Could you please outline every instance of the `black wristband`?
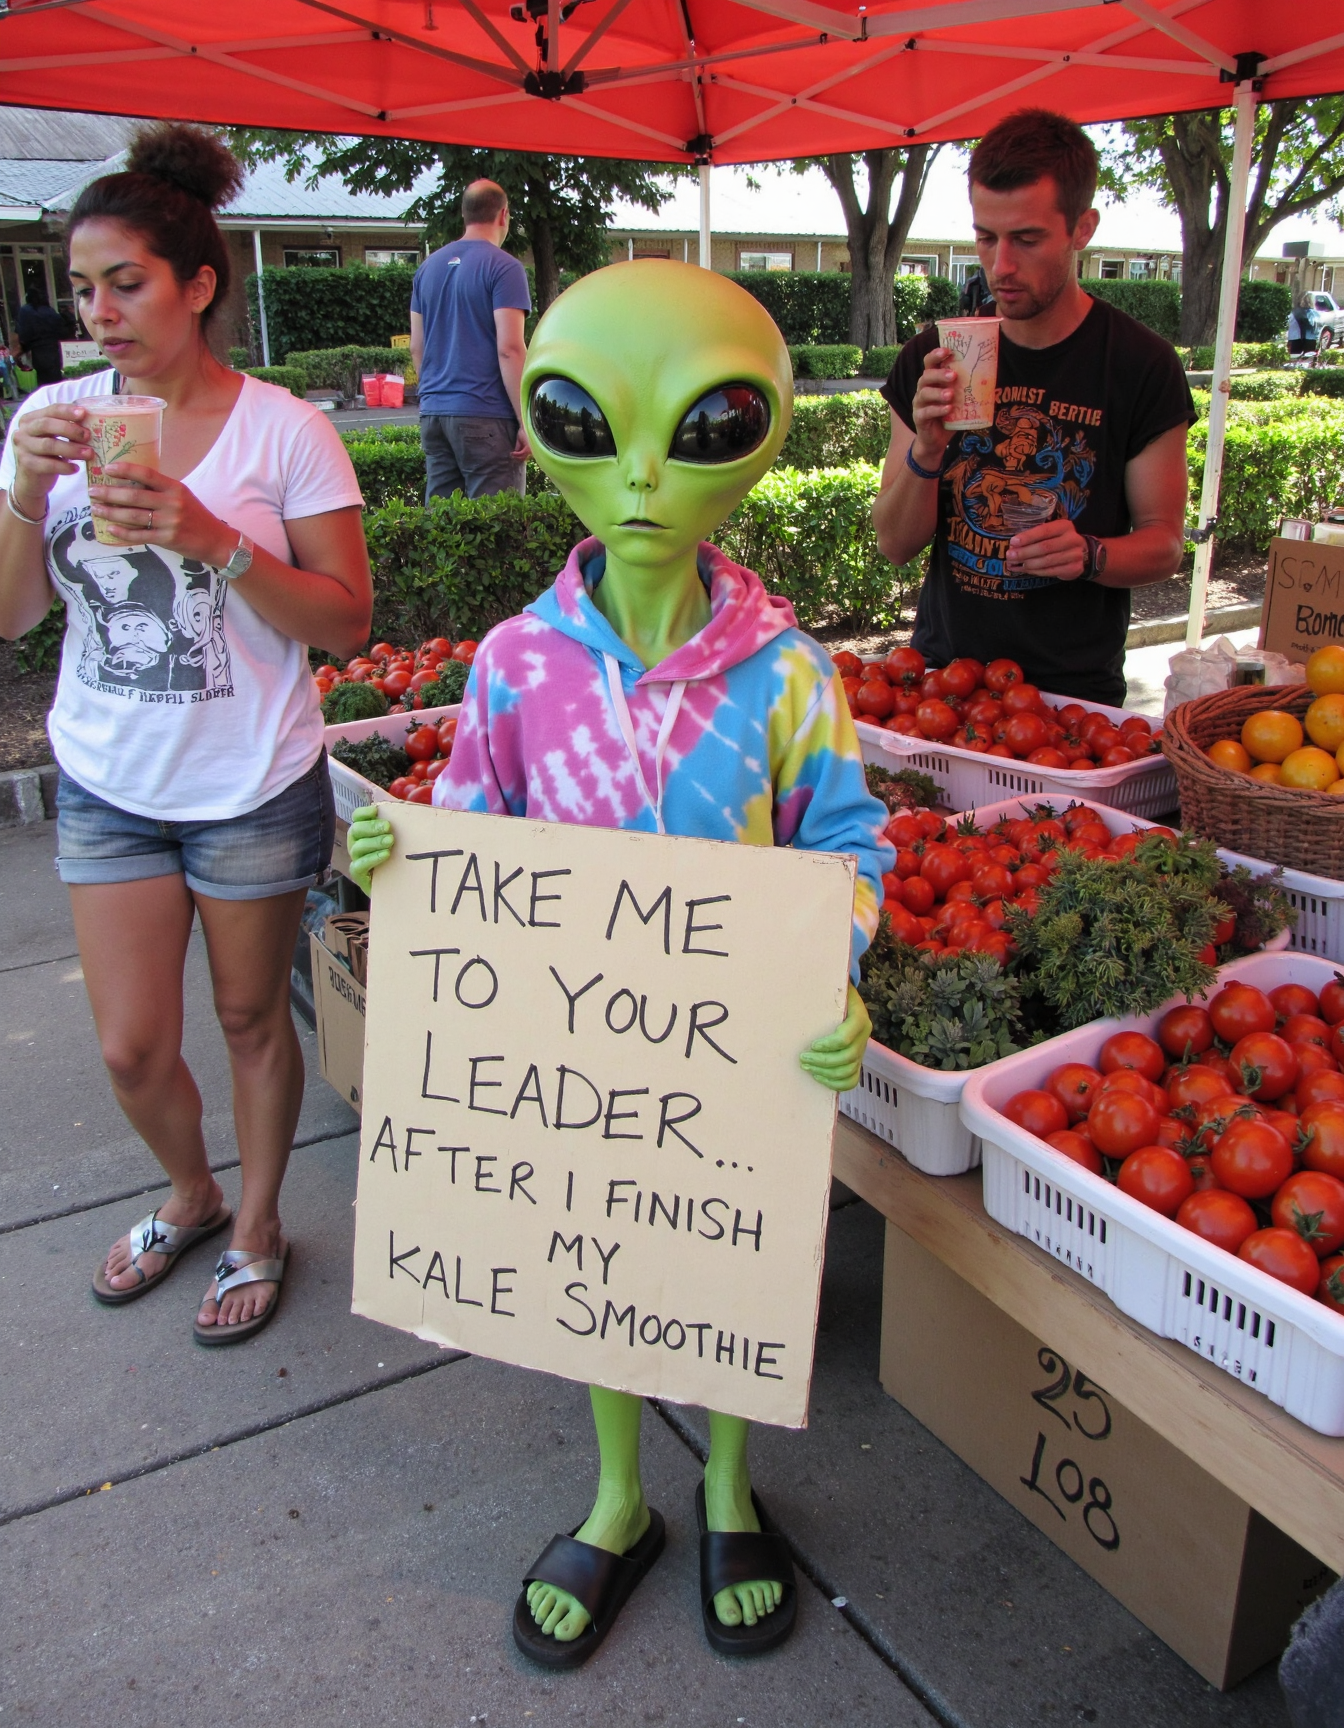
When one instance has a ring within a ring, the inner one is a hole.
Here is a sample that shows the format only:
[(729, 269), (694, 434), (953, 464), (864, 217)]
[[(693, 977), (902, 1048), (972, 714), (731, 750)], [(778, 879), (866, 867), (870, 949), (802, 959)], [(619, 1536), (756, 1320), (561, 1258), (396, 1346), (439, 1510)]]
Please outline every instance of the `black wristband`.
[(907, 467), (921, 479), (930, 480), (940, 480), (943, 470), (942, 464), (938, 469), (932, 470), (925, 468), (918, 463), (913, 456), (913, 439), (911, 446), (907, 447), (905, 458)]

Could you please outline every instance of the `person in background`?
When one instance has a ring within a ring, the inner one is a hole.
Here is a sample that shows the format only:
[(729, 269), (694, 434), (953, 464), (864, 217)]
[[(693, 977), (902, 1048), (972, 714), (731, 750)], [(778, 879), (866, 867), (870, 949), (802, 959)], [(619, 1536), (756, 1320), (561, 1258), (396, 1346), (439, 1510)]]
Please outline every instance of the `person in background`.
[(959, 298), (958, 307), (958, 316), (994, 316), (996, 312), (995, 302), (989, 289), (983, 269), (978, 268), (968, 275)]
[[(328, 868), (335, 823), (320, 709), (305, 644), (353, 655), (370, 631), (372, 589), (356, 476), (340, 438), (318, 408), (220, 363), (207, 341), (211, 318), (228, 299), (231, 254), (212, 213), (238, 192), (243, 170), (215, 135), (177, 123), (139, 131), (123, 171), (88, 183), (68, 217), (69, 271), (83, 323), (115, 369), (36, 390), (11, 425), (0, 466), (0, 636), (13, 640), (40, 622), (59, 593), (68, 619), (49, 731), (58, 766), (57, 870), (68, 889), (84, 979), (114, 1096), (172, 1184), (155, 1208), (98, 1259), (92, 1291), (106, 1306), (134, 1302), (166, 1279), (185, 1250), (232, 1225), (232, 1235), (195, 1310), (194, 1337), (204, 1345), (239, 1342), (274, 1316), (289, 1255), (278, 1200), (303, 1095), (304, 1066), (289, 1007), (290, 964), (307, 890)], [(230, 1058), (242, 1199), (234, 1218), (211, 1168), (202, 1129), (202, 1097), (182, 1055), (184, 965), (194, 921), (200, 919), (216, 1010)], [(127, 393), (163, 400), (159, 467), (110, 460), (98, 484), (88, 484), (90, 401), (111, 395), (119, 373)]]
[(16, 319), (16, 333), (20, 350), (29, 356), (32, 368), (36, 373), (39, 386), (62, 382), (63, 368), (60, 342), (67, 333), (65, 320), (57, 309), (51, 306), (45, 287), (35, 284), (29, 290), (24, 305), (19, 308)]
[(1188, 490), (1185, 435), (1197, 416), (1182, 366), (1171, 344), (1117, 309), (1084, 293), (1078, 279), (1078, 257), (1096, 233), (1097, 154), (1086, 134), (1068, 118), (1042, 109), (1009, 114), (986, 134), (970, 156), (969, 183), (977, 250), (1001, 323), (994, 425), (956, 433), (945, 425), (956, 378), (934, 328), (907, 342), (882, 391), (891, 406), (891, 442), (873, 511), (879, 548), (897, 566), (933, 545), (918, 605), (913, 644), (934, 667), (957, 657), (1014, 659), (1033, 683), (1052, 693), (1122, 706), (1130, 588), (1169, 579), (1182, 563)]
[(1303, 290), (1294, 302), (1290, 316), (1288, 334), (1288, 351), (1291, 357), (1312, 360), (1318, 352), (1320, 325), (1320, 317), (1315, 305), (1313, 294), (1308, 290)]
[(416, 273), (411, 300), (411, 353), (419, 375), (420, 432), (427, 468), (426, 501), (461, 491), (470, 499), (511, 490), (523, 493), (530, 449), (522, 425), (520, 384), (526, 352), (524, 324), (532, 304), (525, 267), (502, 249), (510, 227), (506, 193), (494, 182), (479, 179), (468, 186), (462, 198), (463, 237), (433, 252)]

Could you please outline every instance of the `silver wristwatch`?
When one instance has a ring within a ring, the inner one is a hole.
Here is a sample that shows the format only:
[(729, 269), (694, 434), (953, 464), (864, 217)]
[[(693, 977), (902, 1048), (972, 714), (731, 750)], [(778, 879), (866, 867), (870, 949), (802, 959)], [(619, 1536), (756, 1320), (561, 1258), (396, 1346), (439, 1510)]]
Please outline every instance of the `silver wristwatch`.
[(245, 533), (240, 533), (238, 545), (226, 563), (221, 568), (221, 573), (227, 580), (232, 581), (244, 576), (252, 565), (254, 553), (254, 544)]

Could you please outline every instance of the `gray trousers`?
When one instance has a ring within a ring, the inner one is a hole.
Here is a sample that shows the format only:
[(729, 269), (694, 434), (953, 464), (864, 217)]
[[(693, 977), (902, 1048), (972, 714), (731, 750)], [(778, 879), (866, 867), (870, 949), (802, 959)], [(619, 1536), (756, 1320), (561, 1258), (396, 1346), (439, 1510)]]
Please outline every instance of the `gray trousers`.
[(519, 429), (516, 420), (477, 416), (421, 414), (420, 437), (427, 462), (426, 502), (435, 497), (447, 497), (460, 490), (469, 498), (493, 495), (509, 490), (525, 493), (526, 463), (511, 456)]

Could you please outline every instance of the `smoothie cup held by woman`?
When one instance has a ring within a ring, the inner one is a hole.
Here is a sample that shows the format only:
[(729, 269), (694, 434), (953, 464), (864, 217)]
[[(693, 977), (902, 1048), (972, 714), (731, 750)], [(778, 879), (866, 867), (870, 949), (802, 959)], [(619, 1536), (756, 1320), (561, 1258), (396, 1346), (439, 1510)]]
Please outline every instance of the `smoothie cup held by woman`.
[[(232, 1234), (195, 1317), (199, 1342), (230, 1343), (253, 1333), (275, 1313), (289, 1251), (279, 1218), (279, 1193), (302, 1097), (303, 1064), (288, 1005), (289, 964), (307, 888), (326, 872), (334, 820), (307, 644), (350, 655), (368, 636), (372, 590), (355, 476), (340, 440), (318, 410), (215, 359), (206, 336), (229, 292), (229, 254), (212, 212), (236, 192), (242, 172), (218, 139), (176, 123), (143, 129), (129, 150), (127, 171), (91, 182), (68, 219), (69, 269), (81, 318), (115, 370), (37, 391), (12, 426), (0, 468), (0, 634), (13, 638), (34, 627), (59, 594), (68, 609), (60, 676), (49, 728), (60, 773), (57, 868), (66, 884), (104, 1061), (120, 1106), (163, 1167), (172, 1190), (155, 1212), (115, 1243), (94, 1276), (94, 1295), (109, 1305), (136, 1299), (163, 1279), (186, 1248), (233, 1223)], [(184, 959), (194, 917), (205, 934), (215, 1005), (231, 1063), (243, 1196), (233, 1219), (207, 1162), (200, 1095), (181, 1054)], [(89, 411), (77, 399), (115, 393), (163, 399), (159, 468), (115, 462), (91, 485)]]

